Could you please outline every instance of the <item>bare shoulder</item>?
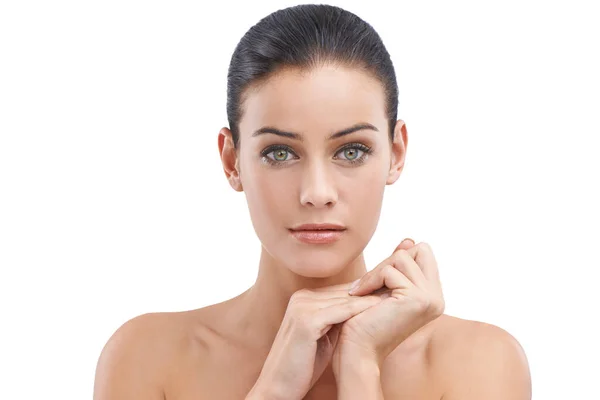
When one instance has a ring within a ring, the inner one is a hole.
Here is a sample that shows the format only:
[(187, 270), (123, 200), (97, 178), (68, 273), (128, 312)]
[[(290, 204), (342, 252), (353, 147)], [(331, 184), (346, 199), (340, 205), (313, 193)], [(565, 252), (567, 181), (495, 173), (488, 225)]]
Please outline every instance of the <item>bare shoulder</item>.
[(501, 327), (488, 323), (447, 316), (440, 323), (432, 338), (431, 344), (433, 352), (436, 356), (435, 370), (436, 376), (445, 388), (443, 400), (460, 399), (464, 400), (484, 398), (489, 399), (531, 399), (531, 380), (528, 362), (524, 349), (515, 337)]
[(110, 337), (102, 350), (97, 363), (94, 387), (94, 400), (130, 398), (164, 399), (164, 386), (168, 371), (182, 345), (184, 345), (189, 334), (190, 316), (191, 312), (185, 312), (161, 312), (142, 314), (131, 319), (122, 324)]

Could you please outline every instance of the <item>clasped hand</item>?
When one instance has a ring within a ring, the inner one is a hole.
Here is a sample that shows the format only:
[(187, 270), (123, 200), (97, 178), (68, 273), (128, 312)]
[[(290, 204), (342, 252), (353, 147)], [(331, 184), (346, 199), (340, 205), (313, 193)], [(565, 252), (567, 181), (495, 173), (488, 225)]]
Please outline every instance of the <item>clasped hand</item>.
[(363, 276), (349, 293), (353, 296), (364, 296), (386, 288), (382, 301), (344, 322), (340, 330), (332, 361), (334, 372), (339, 369), (339, 365), (343, 360), (367, 357), (381, 366), (386, 357), (403, 341), (423, 326), (437, 318), (444, 312), (445, 306), (437, 264), (431, 248), (426, 242), (415, 244), (406, 238), (395, 250), (393, 254)]

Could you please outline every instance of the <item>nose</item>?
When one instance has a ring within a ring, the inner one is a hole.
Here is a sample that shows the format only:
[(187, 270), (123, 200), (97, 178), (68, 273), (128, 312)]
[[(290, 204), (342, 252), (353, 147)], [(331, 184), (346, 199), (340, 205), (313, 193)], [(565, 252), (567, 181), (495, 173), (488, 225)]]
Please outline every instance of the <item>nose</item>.
[(337, 193), (335, 189), (335, 184), (327, 170), (320, 162), (313, 162), (308, 167), (308, 172), (304, 175), (303, 184), (301, 190), (301, 205), (311, 205), (316, 208), (327, 207), (331, 207), (337, 203)]

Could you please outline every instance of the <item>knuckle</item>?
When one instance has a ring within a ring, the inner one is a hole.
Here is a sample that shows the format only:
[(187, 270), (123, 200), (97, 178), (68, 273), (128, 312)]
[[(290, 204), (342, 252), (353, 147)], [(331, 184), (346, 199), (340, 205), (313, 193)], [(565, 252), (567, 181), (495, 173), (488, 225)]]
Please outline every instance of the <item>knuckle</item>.
[(421, 291), (416, 291), (410, 296), (413, 305), (415, 309), (418, 313), (425, 314), (429, 313), (430, 311), (432, 301), (429, 296), (425, 293)]
[(388, 271), (395, 270), (397, 269), (392, 265), (388, 264), (387, 264), (383, 266), (381, 271), (382, 271), (383, 274), (388, 273)]
[(419, 247), (419, 250), (427, 251), (428, 252), (432, 252), (432, 249), (429, 243), (425, 242), (421, 242), (416, 245)]
[[(385, 269), (394, 270), (399, 271), (404, 274), (406, 273), (406, 269), (405, 260), (404, 262), (402, 258), (397, 258), (396, 260), (395, 258), (393, 265), (388, 265)], [(392, 272), (387, 272), (390, 273)]]
[(438, 316), (442, 314), (445, 308), (445, 304), (443, 300), (443, 299), (434, 298), (428, 297), (423, 303), (424, 309), (427, 313), (431, 315)]
[(412, 257), (406, 249), (401, 249), (396, 252), (395, 252), (393, 256), (393, 260), (396, 262), (400, 262), (409, 258), (412, 259)]
[(302, 288), (293, 293), (290, 297), (290, 304), (292, 303), (296, 304), (308, 298), (311, 298), (311, 292), (310, 290), (306, 288)]
[(322, 336), (322, 331), (325, 326), (322, 321), (324, 316), (322, 309), (317, 309), (312, 312), (308, 312), (304, 313), (302, 318), (299, 322), (299, 326), (301, 327), (301, 331), (310, 336), (310, 337), (314, 337), (315, 333), (318, 337)]
[(437, 310), (436, 309), (437, 313), (436, 315), (442, 315), (445, 311), (445, 304), (446, 303), (442, 302), (441, 303)]
[(419, 305), (420, 305), (422, 311), (429, 313), (432, 309), (433, 303), (431, 299), (425, 296), (421, 296), (423, 297), (420, 297)]
[(405, 249), (398, 249), (395, 253), (395, 255), (401, 256), (404, 255), (408, 255), (408, 251)]
[(294, 294), (290, 298), (289, 302), (288, 303), (287, 309), (290, 313), (295, 315), (299, 313), (301, 313), (307, 308), (308, 302), (308, 298), (306, 297), (299, 296)]
[(442, 298), (438, 299), (436, 306), (437, 305), (436, 311), (438, 315), (440, 315), (444, 313), (445, 309), (445, 301), (442, 296)]

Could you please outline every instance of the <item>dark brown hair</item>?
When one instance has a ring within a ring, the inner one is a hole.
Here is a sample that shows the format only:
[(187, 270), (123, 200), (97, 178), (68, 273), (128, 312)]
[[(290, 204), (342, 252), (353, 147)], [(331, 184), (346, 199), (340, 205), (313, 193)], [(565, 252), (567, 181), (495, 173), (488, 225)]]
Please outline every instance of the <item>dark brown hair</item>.
[(274, 74), (286, 67), (309, 69), (328, 63), (338, 64), (360, 69), (374, 77), (382, 83), (385, 93), (389, 135), (392, 141), (397, 117), (398, 99), (398, 88), (394, 68), (389, 55), (380, 37), (372, 26), (354, 14), (339, 7), (321, 4), (304, 4), (278, 10), (263, 18), (246, 32), (234, 50), (229, 67), (227, 78), (227, 116), (235, 148), (239, 146), (239, 122), (243, 114), (242, 108), (245, 91), (251, 87), (258, 87)]

